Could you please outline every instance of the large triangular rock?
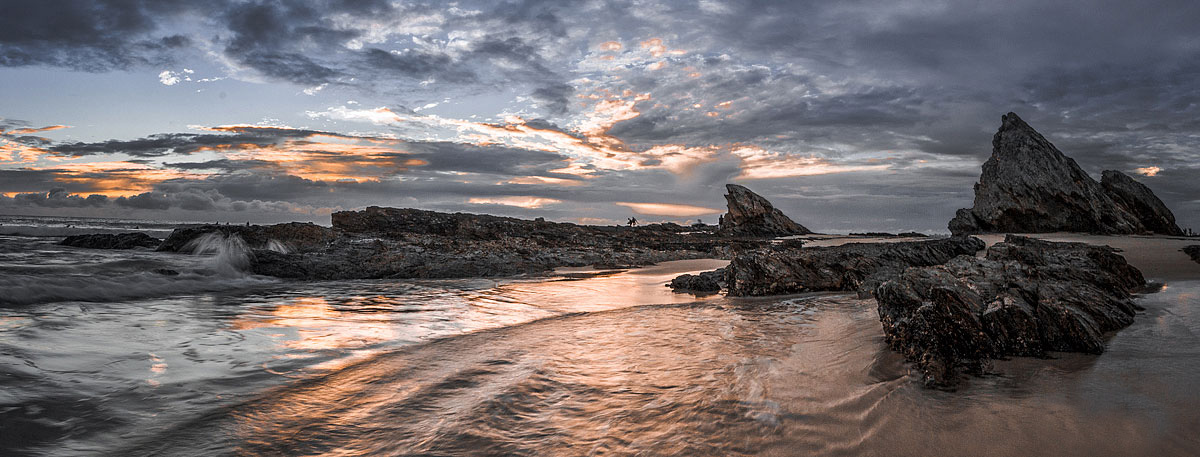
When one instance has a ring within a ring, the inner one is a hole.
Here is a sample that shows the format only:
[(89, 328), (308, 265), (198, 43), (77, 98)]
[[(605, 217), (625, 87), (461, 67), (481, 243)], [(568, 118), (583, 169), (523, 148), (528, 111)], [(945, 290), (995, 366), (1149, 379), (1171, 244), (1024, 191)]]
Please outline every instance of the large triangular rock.
[[(1173, 233), (1178, 230), (1171, 215), (1168, 225), (1162, 214), (1171, 214), (1147, 188), (1125, 177), (1129, 182), (1114, 177), (1110, 190), (1098, 183), (1079, 167), (1074, 160), (1064, 155), (1039, 133), (1013, 113), (1002, 116), (1002, 125), (993, 138), (993, 154), (983, 166), (980, 180), (975, 186), (974, 208), (960, 209), (948, 225), (953, 234), (1012, 232), (1018, 233), (1075, 232), (1114, 234), (1129, 234), (1150, 232)], [(1144, 222), (1140, 216), (1143, 211), (1130, 210), (1132, 206), (1143, 207), (1151, 220)]]
[(1101, 185), (1111, 198), (1122, 205), (1140, 220), (1146, 231), (1161, 234), (1180, 236), (1184, 234), (1183, 230), (1177, 225), (1174, 215), (1158, 197), (1146, 186), (1136, 181), (1128, 175), (1115, 170), (1107, 170), (1102, 172)]
[(814, 233), (805, 227), (793, 221), (776, 208), (766, 199), (743, 186), (732, 184), (726, 184), (727, 192), (725, 196), (727, 201), (728, 213), (722, 216), (719, 225), (719, 233), (723, 235), (736, 236), (782, 236), (806, 234)]

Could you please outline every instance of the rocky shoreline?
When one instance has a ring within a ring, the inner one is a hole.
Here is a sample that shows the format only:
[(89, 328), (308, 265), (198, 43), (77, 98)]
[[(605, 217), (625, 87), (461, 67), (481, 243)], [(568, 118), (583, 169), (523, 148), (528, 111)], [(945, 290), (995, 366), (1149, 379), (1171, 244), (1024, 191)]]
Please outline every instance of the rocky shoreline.
[(190, 253), (196, 249), (196, 241), (209, 234), (239, 238), (251, 251), (249, 269), (251, 273), (293, 279), (459, 278), (466, 277), (501, 277), (545, 273), (560, 267), (630, 268), (675, 260), (706, 258), (728, 258), (736, 251), (773, 245), (773, 236), (811, 232), (786, 218), (764, 198), (741, 186), (730, 185), (726, 199), (732, 215), (719, 226), (683, 226), (671, 223), (636, 226), (592, 226), (476, 214), (444, 213), (414, 209), (370, 207), (360, 211), (345, 211), (332, 214), (332, 227), (295, 223), (260, 226), (203, 225), (178, 228), (157, 247), (158, 251)]
[[(727, 212), (716, 226), (685, 226), (669, 223), (634, 226), (594, 226), (486, 215), (378, 207), (332, 213), (330, 228), (302, 222), (261, 226), (204, 225), (180, 227), (160, 242), (144, 234), (88, 235), (63, 239), (63, 245), (109, 249), (153, 247), (159, 251), (186, 253), (205, 249), (200, 244), (215, 237), (247, 247), (251, 273), (293, 279), (455, 278), (543, 274), (560, 267), (630, 268), (675, 260), (710, 258), (731, 260), (727, 268), (677, 277), (667, 285), (676, 291), (704, 295), (724, 292), (733, 297), (791, 294), (818, 291), (842, 291), (875, 298), (887, 344), (910, 360), (930, 387), (954, 387), (962, 373), (982, 373), (989, 360), (1011, 356), (1044, 356), (1048, 351), (1103, 352), (1105, 334), (1130, 325), (1138, 308), (1131, 298), (1146, 283), (1141, 272), (1110, 248), (1078, 243), (1044, 241), (1010, 235), (978, 257), (986, 242), (966, 234), (1065, 231), (1114, 234), (1182, 234), (1172, 214), (1147, 187), (1118, 172), (1106, 170), (1098, 183), (1015, 114), (1007, 114), (993, 139), (993, 157), (984, 165), (973, 208), (960, 210), (948, 226), (955, 235), (943, 239), (916, 233), (863, 233), (855, 236), (884, 237), (886, 242), (805, 248), (799, 236), (814, 233), (744, 186), (727, 184)], [(1200, 263), (1200, 246), (1188, 246), (1182, 250)]]

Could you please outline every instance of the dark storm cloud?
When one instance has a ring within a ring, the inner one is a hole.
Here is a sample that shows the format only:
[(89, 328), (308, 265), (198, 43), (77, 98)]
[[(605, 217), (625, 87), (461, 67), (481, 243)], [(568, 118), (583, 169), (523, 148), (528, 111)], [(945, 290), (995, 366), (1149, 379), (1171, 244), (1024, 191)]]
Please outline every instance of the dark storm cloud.
[[(453, 53), (435, 46), (414, 46), (407, 38), (382, 46), (369, 38), (371, 24), (386, 23), (405, 24), (410, 17), (441, 12), (420, 4), (401, 5), (384, 2), (357, 3), (337, 1), (320, 3), (282, 3), (270, 1), (234, 3), (224, 12), (225, 24), (231, 35), (223, 51), (230, 58), (271, 78), (312, 86), (328, 83), (365, 86), (384, 91), (394, 90), (386, 83), (401, 79), (457, 84), (492, 84), (516, 81), (531, 84), (552, 79), (555, 73), (547, 67), (540, 48), (527, 41), (525, 37), (512, 34), (489, 36), (473, 42), (468, 51)], [(465, 29), (481, 26), (474, 19), (458, 18)]]
[(123, 154), (139, 157), (156, 157), (171, 154), (190, 154), (204, 148), (235, 144), (252, 144), (259, 147), (274, 145), (280, 138), (256, 135), (185, 134), (157, 134), (135, 140), (111, 140), (89, 143), (79, 142), (65, 143), (46, 148), (50, 151), (58, 154), (77, 157), (100, 154)]
[(102, 207), (108, 204), (108, 197), (96, 194), (86, 196), (67, 193), (66, 188), (54, 188), (47, 192), (25, 193), (18, 193), (11, 198), (0, 202), (15, 206), (35, 206), (51, 208), (71, 208), (94, 207)]
[(479, 146), (447, 142), (408, 142), (401, 147), (409, 152), (404, 157), (424, 160), (429, 164), (418, 167), (422, 171), (456, 171), (508, 176), (546, 175), (548, 169), (560, 168), (564, 166), (566, 157), (556, 153), (525, 149), (494, 146)]
[(211, 134), (172, 133), (155, 134), (147, 137), (131, 140), (109, 140), (98, 142), (68, 142), (56, 144), (45, 149), (57, 154), (77, 157), (101, 154), (124, 154), (137, 157), (156, 157), (172, 154), (188, 155), (205, 148), (246, 149), (248, 145), (261, 148), (276, 145), (288, 140), (302, 139), (318, 135), (340, 138), (353, 139), (357, 137), (330, 132), (311, 130), (268, 127), (242, 126), (220, 127), (213, 129), (231, 133)]
[(7, 169), (0, 169), (0, 193), (25, 192), (36, 189), (47, 189), (61, 187), (66, 187), (73, 192), (82, 192), (92, 190), (86, 185), (64, 186), (56, 180), (61, 176), (57, 171), (51, 170)]
[(84, 1), (80, 0), (59, 2), (5, 2), (0, 19), (0, 66), (50, 65), (89, 71), (102, 71), (169, 60), (172, 51), (190, 44), (190, 39), (183, 35), (157, 30), (161, 16), (179, 13), (201, 6), (203, 2), (168, 2)]
[(360, 63), (366, 71), (383, 71), (393, 75), (397, 74), (419, 79), (434, 78), (444, 82), (453, 82), (460, 83), (476, 81), (477, 77), (472, 71), (459, 64), (447, 55), (412, 51), (395, 53), (376, 48), (371, 48), (361, 52)]
[(219, 159), (201, 162), (179, 162), (165, 163), (164, 165), (171, 168), (188, 171), (197, 170), (219, 170), (228, 173), (237, 171), (270, 168), (277, 168), (279, 165), (273, 162), (258, 160), (242, 160)]
[(561, 115), (567, 113), (571, 99), (575, 92), (573, 86), (563, 83), (554, 83), (535, 89), (530, 95), (531, 99), (535, 101), (551, 115)]
[(240, 63), (251, 67), (270, 77), (301, 84), (314, 85), (327, 82), (339, 75), (340, 71), (317, 62), (300, 50), (306, 47), (321, 50), (335, 49), (342, 43), (359, 35), (355, 30), (337, 30), (312, 5), (301, 3), (286, 4), (270, 1), (234, 4), (226, 13), (226, 25), (233, 36), (225, 48), (226, 54)]

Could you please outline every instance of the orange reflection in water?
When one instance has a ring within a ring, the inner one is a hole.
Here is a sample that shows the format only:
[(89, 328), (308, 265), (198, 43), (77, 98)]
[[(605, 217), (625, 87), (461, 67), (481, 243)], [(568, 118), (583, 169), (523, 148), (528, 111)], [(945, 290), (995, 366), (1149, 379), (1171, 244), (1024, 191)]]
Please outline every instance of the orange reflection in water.
[(318, 297), (301, 297), (276, 306), (269, 311), (269, 315), (245, 315), (233, 323), (234, 330), (244, 330), (264, 328), (275, 328), (294, 332), (294, 337), (289, 338), (287, 333), (279, 334), (281, 346), (290, 349), (315, 352), (324, 350), (360, 348), (396, 338), (396, 332), (388, 323), (371, 319), (360, 314), (341, 311), (330, 305), (325, 299)]

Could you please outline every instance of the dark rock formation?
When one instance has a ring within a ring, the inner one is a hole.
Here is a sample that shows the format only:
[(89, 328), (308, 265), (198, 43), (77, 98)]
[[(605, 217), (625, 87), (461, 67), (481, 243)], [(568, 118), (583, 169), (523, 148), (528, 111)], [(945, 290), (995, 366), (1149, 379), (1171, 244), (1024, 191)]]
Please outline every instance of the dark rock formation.
[(1190, 256), (1193, 261), (1200, 263), (1200, 245), (1191, 245), (1183, 248), (1182, 251), (1186, 254)]
[(681, 275), (673, 279), (668, 285), (674, 292), (680, 292), (702, 294), (710, 294), (720, 292), (724, 280), (725, 268), (700, 273), (696, 275), (688, 274)]
[(814, 291), (858, 291), (868, 294), (881, 282), (909, 267), (939, 265), (959, 255), (972, 255), (985, 247), (985, 242), (973, 237), (954, 237), (941, 239), (888, 243), (850, 243), (838, 246), (791, 249), (761, 249), (744, 251), (735, 254), (726, 270), (725, 279), (731, 296), (752, 296), (785, 294)]
[(879, 286), (875, 293), (880, 318), (888, 344), (916, 364), (928, 386), (948, 387), (958, 382), (960, 370), (979, 374), (990, 359), (1008, 356), (1042, 356), (1047, 351), (1099, 353), (1104, 350), (1104, 334), (1130, 325), (1138, 308), (1131, 300), (1131, 293), (1146, 284), (1141, 273), (1110, 248), (1077, 243), (1056, 243), (1012, 235), (988, 249), (986, 257), (961, 256), (939, 266), (912, 268)]
[(1161, 234), (1179, 236), (1183, 235), (1183, 231), (1176, 223), (1174, 215), (1158, 197), (1147, 187), (1125, 174), (1115, 170), (1107, 170), (1102, 172), (1101, 185), (1110, 197), (1139, 219), (1146, 231)]
[(1178, 230), (1170, 213), (1148, 189), (1123, 175), (1119, 177), (1114, 174), (1109, 186), (1103, 186), (1095, 181), (1072, 160), (1064, 155), (1039, 133), (1013, 113), (1002, 116), (1002, 125), (993, 138), (993, 154), (983, 166), (980, 180), (975, 186), (974, 206), (969, 209), (960, 209), (948, 225), (953, 234), (1011, 232), (1038, 233), (1062, 231), (1110, 234), (1131, 234), (1148, 232), (1174, 233)]
[(452, 214), (421, 210), (371, 207), (364, 210), (333, 213), (333, 228), (297, 223), (268, 226), (244, 226), (210, 225), (178, 228), (160, 247), (161, 251), (190, 252), (193, 241), (212, 233), (241, 237), (252, 251), (249, 268), (254, 273), (287, 278), (315, 279), (496, 277), (544, 273), (558, 267), (591, 265), (608, 268), (627, 268), (672, 260), (727, 257), (730, 250), (767, 245), (771, 239), (719, 236), (712, 231), (681, 226), (677, 224), (651, 224), (637, 227), (581, 225), (463, 213)]
[(727, 201), (728, 213), (722, 216), (719, 223), (719, 233), (729, 236), (743, 236), (772, 237), (807, 234), (814, 233), (803, 226), (793, 221), (772, 205), (768, 200), (744, 187), (736, 184), (726, 184), (728, 194), (724, 195)]
[[(274, 248), (278, 250), (310, 250), (326, 246), (337, 237), (332, 229), (309, 223), (292, 222), (288, 223), (264, 226), (260, 225), (202, 225), (177, 228), (166, 238), (158, 248), (159, 251), (175, 252), (188, 252), (192, 249), (191, 242), (208, 233), (219, 233), (225, 236), (239, 235), (251, 249), (261, 249)], [(272, 247), (272, 241), (280, 244)]]
[(155, 248), (160, 244), (160, 240), (143, 233), (123, 233), (121, 234), (89, 234), (68, 236), (58, 244), (62, 245), (83, 248), (100, 249), (131, 249), (140, 247)]

